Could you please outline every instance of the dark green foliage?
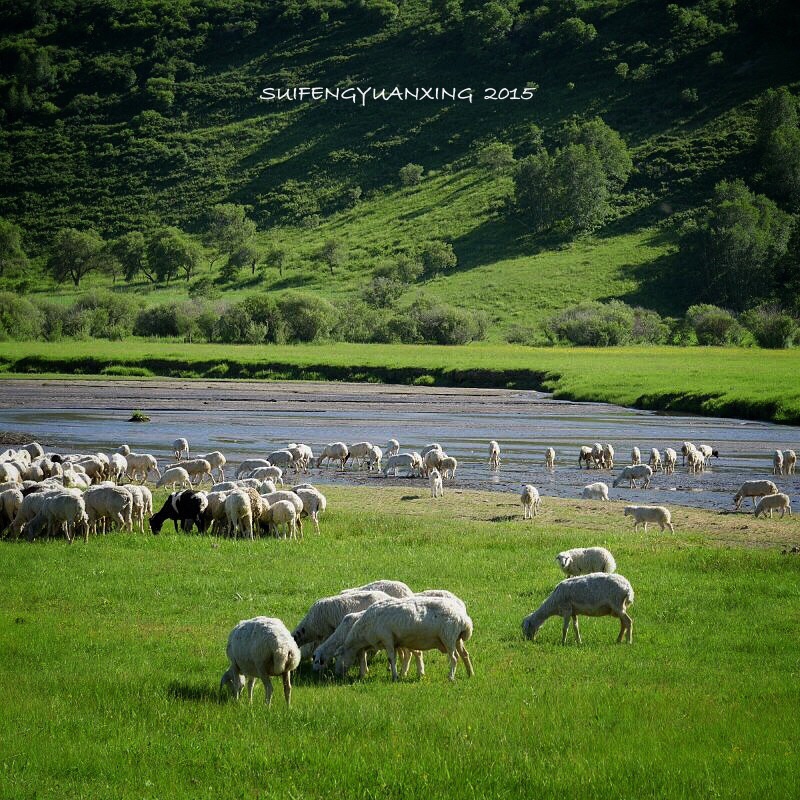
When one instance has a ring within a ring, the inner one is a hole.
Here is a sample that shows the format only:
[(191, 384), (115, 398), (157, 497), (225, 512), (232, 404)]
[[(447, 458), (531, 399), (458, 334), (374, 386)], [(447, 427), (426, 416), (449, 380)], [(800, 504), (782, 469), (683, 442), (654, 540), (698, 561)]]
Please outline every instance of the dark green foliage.
[(19, 340), (41, 338), (41, 315), (37, 308), (28, 300), (9, 292), (0, 292), (0, 340), (14, 339)]
[(753, 335), (760, 346), (765, 348), (780, 349), (791, 347), (796, 338), (798, 330), (798, 323), (796, 319), (779, 305), (775, 303), (765, 303), (744, 313), (741, 318), (741, 322)]
[(77, 287), (85, 276), (91, 272), (100, 269), (103, 262), (104, 248), (104, 241), (92, 230), (80, 231), (70, 228), (59, 231), (55, 238), (47, 266), (50, 273), (57, 283), (62, 283), (69, 279)]
[(597, 30), (593, 24), (585, 22), (578, 17), (570, 17), (560, 22), (553, 30), (544, 31), (538, 39), (543, 45), (568, 48), (573, 47), (579, 47), (593, 41), (597, 36)]
[(205, 340), (210, 341), (212, 338), (217, 315), (195, 302), (189, 303), (174, 303), (152, 306), (139, 312), (134, 323), (133, 334), (140, 336), (163, 337), (180, 337), (186, 341)]
[(420, 183), (425, 170), (420, 164), (409, 163), (400, 169), (399, 174), (400, 181), (403, 186), (413, 186)]
[(515, 18), (505, 3), (493, 1), (479, 4), (479, 8), (466, 14), (463, 21), (463, 28), (466, 47), (473, 52), (477, 52), (500, 45), (510, 32)]
[(111, 242), (108, 246), (111, 255), (121, 266), (124, 278), (128, 282), (134, 281), (141, 272), (152, 282), (156, 279), (147, 267), (147, 244), (143, 234), (137, 230), (126, 234)]
[(209, 213), (209, 222), (204, 237), (205, 244), (215, 252), (211, 260), (212, 267), (217, 258), (227, 258), (222, 274), (223, 280), (233, 280), (242, 267), (249, 267), (254, 275), (259, 253), (255, 240), (256, 224), (247, 217), (247, 210), (244, 206), (230, 203), (215, 205)]
[(4, 218), (0, 218), (0, 277), (16, 276), (23, 272), (30, 265), (22, 243), (22, 231), (19, 226)]
[(362, 298), (367, 305), (374, 308), (390, 308), (395, 304), (404, 287), (401, 282), (393, 278), (382, 275), (376, 275), (367, 285), (362, 292)]
[(444, 272), (452, 271), (457, 266), (458, 260), (451, 243), (439, 241), (433, 241), (427, 243), (422, 246), (419, 252), (419, 258), (423, 267), (423, 273), (427, 276), (434, 276)]
[(154, 232), (147, 244), (147, 260), (150, 268), (159, 282), (168, 282), (181, 274), (188, 282), (195, 272), (200, 263), (201, 253), (199, 246), (194, 242), (182, 231), (174, 227), (164, 227)]
[(136, 307), (129, 297), (119, 295), (106, 291), (97, 290), (87, 293), (78, 299), (71, 312), (82, 317), (86, 320), (88, 334), (95, 338), (120, 339), (131, 334), (136, 314)]
[(424, 266), (418, 254), (401, 253), (396, 257), (394, 261), (388, 262), (382, 265), (375, 270), (376, 277), (385, 277), (403, 284), (407, 284), (412, 283), (422, 276), (424, 270)]
[(326, 264), (332, 276), (335, 272), (335, 269), (344, 264), (346, 257), (346, 252), (341, 242), (334, 240), (327, 240), (317, 255), (321, 261)]
[[(465, 344), (485, 338), (488, 325), (488, 319), (484, 312), (475, 312), (428, 301), (420, 301), (409, 310), (408, 318), (410, 322), (408, 336), (420, 337), (416, 340), (432, 344), (451, 345)], [(414, 341), (410, 338), (401, 338), (401, 341)]]
[(729, 311), (710, 304), (693, 305), (686, 311), (686, 320), (695, 333), (699, 345), (713, 345), (717, 346), (739, 344), (742, 340), (743, 331), (736, 319)]
[(545, 332), (552, 343), (567, 343), (583, 346), (613, 346), (633, 343), (642, 344), (660, 344), (665, 342), (669, 335), (669, 326), (655, 311), (639, 308), (633, 308), (619, 301), (612, 301), (608, 303), (592, 302), (585, 302), (563, 311), (551, 317), (545, 324)]
[(188, 292), (190, 298), (195, 299), (213, 300), (219, 298), (222, 293), (211, 277), (207, 276), (203, 276), (195, 280), (190, 284)]
[(477, 164), (494, 172), (504, 172), (515, 164), (514, 149), (512, 145), (494, 140), (486, 144), (478, 151), (476, 159)]
[(278, 302), (278, 307), (285, 324), (287, 333), (287, 340), (291, 342), (310, 342), (329, 338), (336, 322), (336, 310), (328, 301), (313, 295), (298, 293), (289, 293), (282, 296)]

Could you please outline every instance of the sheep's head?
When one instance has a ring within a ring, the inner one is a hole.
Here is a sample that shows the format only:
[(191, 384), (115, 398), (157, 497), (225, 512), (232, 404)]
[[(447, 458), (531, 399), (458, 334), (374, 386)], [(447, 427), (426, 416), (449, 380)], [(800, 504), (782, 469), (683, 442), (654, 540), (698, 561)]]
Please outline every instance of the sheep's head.
[(531, 614), (523, 620), (522, 627), (523, 633), (526, 639), (530, 640), (534, 640), (537, 633), (541, 625), (541, 623), (536, 620), (534, 614)]
[(562, 571), (566, 572), (568, 567), (572, 560), (568, 554), (564, 553), (559, 553), (555, 559)]
[(149, 520), (151, 531), (154, 535), (160, 534), (163, 524), (163, 520), (154, 515)]
[(628, 506), (624, 508), (624, 516), (628, 516), (632, 514), (633, 510), (631, 506)]
[(354, 651), (350, 650), (348, 651), (343, 650), (337, 651), (336, 668), (336, 674), (340, 677), (344, 677), (356, 661), (356, 655)]

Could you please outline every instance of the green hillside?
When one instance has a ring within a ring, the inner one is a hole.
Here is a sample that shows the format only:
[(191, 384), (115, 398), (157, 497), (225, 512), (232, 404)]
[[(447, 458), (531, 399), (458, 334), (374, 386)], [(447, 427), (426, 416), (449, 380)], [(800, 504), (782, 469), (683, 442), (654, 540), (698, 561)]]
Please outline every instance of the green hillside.
[[(218, 203), (242, 203), (259, 228), (255, 239), (262, 254), (277, 246), (286, 253), (282, 275), (266, 261), (253, 274), (246, 268), (222, 286), (226, 300), (263, 290), (302, 289), (345, 303), (360, 294), (373, 269), (425, 241), (449, 241), (459, 261), (454, 270), (400, 287), (399, 302), (408, 305), (421, 295), (490, 313), (490, 338), (501, 339), (510, 324), (534, 325), (550, 313), (581, 300), (618, 298), (672, 315), (682, 314), (695, 298), (675, 266), (679, 222), (709, 200), (719, 180), (742, 177), (757, 191), (761, 180), (755, 152), (755, 104), (768, 88), (800, 82), (800, 61), (792, 42), (799, 14), (791, 3), (708, 0), (680, 7), (649, 0), (473, 3), (410, 0), (406, 2), (249, 2), (245, 0), (42, 1), (30, 4), (0, 3), (0, 96), (4, 97), (0, 135), (0, 215), (20, 226), (31, 263), (24, 275), (0, 275), (0, 288), (59, 296), (66, 303), (89, 287), (110, 286), (145, 304), (187, 299), (187, 283), (153, 284), (140, 276), (126, 284), (102, 271), (91, 273), (77, 289), (46, 277), (45, 265), (58, 229), (91, 227), (106, 239), (163, 225), (176, 225), (201, 241), (210, 208)], [(517, 159), (562, 142), (566, 121), (599, 116), (623, 137), (634, 161), (626, 185), (613, 193), (603, 222), (578, 237), (536, 232), (525, 215), (509, 210), (513, 170), (487, 164), (480, 154), (491, 141), (510, 144)], [(368, 101), (364, 106), (343, 101), (259, 102), (262, 87), (472, 87), (475, 100)], [(536, 87), (530, 100), (485, 101), (484, 89)], [(331, 271), (319, 258), (320, 247), (333, 239), (341, 245), (340, 263)], [(408, 162), (425, 168), (420, 183), (403, 187), (397, 173)], [(202, 263), (197, 274), (217, 278), (219, 264)]]

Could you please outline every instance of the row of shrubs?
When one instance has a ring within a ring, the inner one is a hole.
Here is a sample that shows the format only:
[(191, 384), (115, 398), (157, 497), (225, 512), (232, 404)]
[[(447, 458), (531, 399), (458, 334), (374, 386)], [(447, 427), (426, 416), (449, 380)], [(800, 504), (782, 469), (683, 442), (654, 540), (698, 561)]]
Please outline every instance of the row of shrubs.
[(606, 303), (587, 301), (557, 313), (548, 319), (540, 332), (523, 326), (516, 326), (507, 332), (507, 340), (514, 343), (531, 344), (570, 344), (582, 346), (612, 346), (634, 344), (709, 345), (723, 346), (732, 345), (747, 346), (756, 345), (766, 348), (789, 348), (797, 341), (799, 328), (798, 320), (776, 303), (765, 303), (739, 315), (714, 305), (704, 304), (690, 306), (682, 318), (661, 317), (656, 311), (632, 306), (616, 300)]
[(293, 343), (332, 340), (349, 342), (459, 344), (485, 339), (489, 319), (484, 313), (468, 311), (423, 298), (407, 309), (381, 310), (360, 302), (350, 301), (337, 305), (317, 296), (298, 293), (288, 293), (275, 297), (268, 294), (254, 294), (236, 302), (194, 300), (143, 307), (129, 296), (99, 291), (87, 293), (70, 306), (38, 298), (27, 298), (0, 292), (0, 339), (57, 341), (66, 338), (84, 339), (101, 338), (117, 340), (129, 336), (181, 338), (185, 340), (230, 343)]

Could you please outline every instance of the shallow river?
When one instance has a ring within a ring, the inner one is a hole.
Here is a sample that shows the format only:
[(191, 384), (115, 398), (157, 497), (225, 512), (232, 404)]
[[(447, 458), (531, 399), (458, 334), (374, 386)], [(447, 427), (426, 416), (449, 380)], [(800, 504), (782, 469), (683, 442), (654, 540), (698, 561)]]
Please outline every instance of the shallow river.
[[(773, 450), (800, 449), (800, 428), (739, 420), (658, 414), (602, 404), (557, 401), (534, 391), (423, 388), (366, 384), (201, 382), (191, 381), (39, 381), (0, 381), (0, 431), (29, 434), (49, 449), (70, 452), (112, 450), (125, 441), (134, 451), (154, 453), (162, 464), (171, 459), (170, 446), (175, 437), (187, 437), (195, 454), (220, 449), (234, 465), (246, 457), (259, 457), (292, 441), (310, 443), (316, 454), (327, 441), (368, 441), (383, 446), (390, 437), (400, 440), (402, 450), (418, 450), (430, 442), (438, 442), (459, 461), (455, 487), (517, 491), (521, 483), (534, 483), (544, 495), (579, 496), (582, 485), (600, 479), (611, 485), (614, 476), (606, 471), (577, 469), (577, 453), (580, 445), (609, 441), (615, 448), (618, 467), (628, 463), (630, 450), (636, 444), (646, 460), (651, 447), (679, 449), (683, 440), (710, 444), (721, 452), (709, 471), (694, 476), (679, 466), (674, 475), (656, 474), (651, 490), (612, 489), (612, 497), (714, 508), (730, 508), (732, 495), (744, 479), (770, 476)], [(384, 484), (382, 475), (352, 472), (341, 475), (332, 469), (312, 470), (310, 481)], [(487, 442), (496, 438), (502, 449), (501, 470), (492, 474), (487, 465)], [(800, 488), (800, 477), (774, 478), (781, 489), (795, 498)], [(556, 471), (547, 472), (542, 461), (547, 445), (557, 450)], [(132, 409), (142, 409), (151, 416), (150, 424), (127, 423)], [(403, 485), (425, 485), (421, 480), (388, 479)]]

